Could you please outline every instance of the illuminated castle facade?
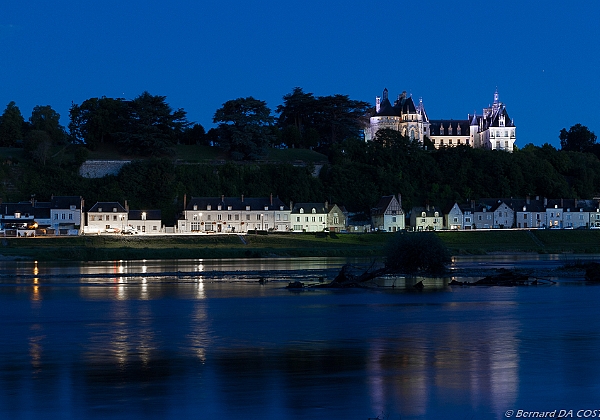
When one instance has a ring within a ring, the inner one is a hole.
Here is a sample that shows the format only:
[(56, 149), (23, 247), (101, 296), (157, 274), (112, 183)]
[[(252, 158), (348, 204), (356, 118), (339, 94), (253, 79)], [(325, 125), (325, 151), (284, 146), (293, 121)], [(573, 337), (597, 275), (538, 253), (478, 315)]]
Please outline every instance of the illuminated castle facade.
[(490, 107), (484, 108), (481, 115), (471, 114), (464, 120), (445, 119), (441, 120), (429, 120), (421, 99), (417, 105), (404, 91), (392, 105), (388, 97), (388, 90), (384, 89), (382, 97), (376, 97), (375, 108), (369, 120), (369, 125), (364, 129), (365, 141), (372, 141), (376, 136), (378, 131), (386, 128), (395, 130), (410, 138), (423, 142), (425, 137), (429, 138), (436, 148), (462, 145), (493, 150), (501, 150), (512, 152), (516, 139), (516, 127), (513, 120), (509, 118), (505, 105), (499, 101), (498, 90), (494, 94), (494, 102)]

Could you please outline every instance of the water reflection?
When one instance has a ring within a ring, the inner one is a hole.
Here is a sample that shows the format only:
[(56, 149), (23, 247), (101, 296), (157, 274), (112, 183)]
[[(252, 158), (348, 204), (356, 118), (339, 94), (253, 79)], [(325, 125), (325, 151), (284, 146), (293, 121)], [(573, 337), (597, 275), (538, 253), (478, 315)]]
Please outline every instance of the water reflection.
[[(504, 411), (529, 404), (579, 406), (595, 403), (600, 385), (600, 368), (595, 361), (600, 340), (600, 322), (594, 309), (600, 296), (600, 288), (583, 285), (540, 288), (448, 288), (446, 279), (425, 279), (425, 292), (409, 292), (400, 287), (371, 290), (313, 290), (292, 294), (276, 281), (260, 284), (241, 274), (191, 276), (188, 272), (207, 273), (210, 262), (168, 263), (165, 276), (156, 275), (157, 262), (121, 262), (102, 263), (96, 276), (76, 276), (74, 268), (60, 267), (54, 272), (44, 264), (28, 264), (23, 282), (5, 279), (0, 291), (0, 417), (13, 418), (252, 418), (368, 418), (383, 414), (390, 418), (501, 418)], [(275, 262), (273, 267), (290, 267), (291, 262)], [(249, 263), (250, 270), (267, 263)], [(325, 264), (314, 262), (322, 270), (330, 269)]]

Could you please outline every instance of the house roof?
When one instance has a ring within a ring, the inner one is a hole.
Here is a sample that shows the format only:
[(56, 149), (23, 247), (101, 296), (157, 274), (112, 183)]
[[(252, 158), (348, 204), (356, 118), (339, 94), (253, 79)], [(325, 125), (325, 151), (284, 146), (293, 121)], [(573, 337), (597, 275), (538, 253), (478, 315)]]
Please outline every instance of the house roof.
[(82, 203), (82, 196), (52, 196), (50, 204), (50, 208), (57, 209), (70, 209), (71, 206), (75, 206), (76, 209), (80, 210)]
[(122, 213), (127, 211), (120, 203), (116, 202), (98, 202), (92, 206), (87, 212), (115, 212), (114, 208), (118, 212)]
[(217, 210), (219, 205), (226, 211), (230, 206), (232, 210), (246, 210), (247, 205), (252, 210), (264, 210), (266, 206), (268, 210), (280, 210), (283, 206), (283, 210), (289, 210), (289, 207), (284, 204), (279, 198), (275, 197), (247, 198), (249, 197), (192, 197), (188, 202), (185, 209), (188, 210), (194, 210), (194, 206), (196, 206), (198, 210), (206, 210), (210, 204), (212, 210)]
[(129, 210), (128, 215), (128, 220), (137, 220), (141, 221), (142, 219), (142, 214), (145, 213), (145, 220), (161, 220), (161, 210)]
[(309, 214), (313, 213), (313, 209), (315, 210), (315, 214), (325, 214), (329, 213), (329, 209), (325, 205), (324, 203), (295, 203), (291, 212), (291, 213), (296, 214), (302, 213)]
[[(434, 136), (438, 136), (442, 135), (446, 136), (466, 136), (470, 134), (470, 122), (467, 120), (430, 120), (430, 135)], [(444, 129), (444, 133), (442, 134), (441, 130), (442, 126)], [(458, 127), (460, 127), (460, 135), (458, 132)]]

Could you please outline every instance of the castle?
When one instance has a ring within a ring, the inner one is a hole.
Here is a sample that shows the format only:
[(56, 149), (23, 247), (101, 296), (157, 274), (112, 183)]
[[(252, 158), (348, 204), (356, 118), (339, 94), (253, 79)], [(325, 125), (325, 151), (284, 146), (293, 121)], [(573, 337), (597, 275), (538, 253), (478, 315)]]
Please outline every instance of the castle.
[(392, 105), (388, 97), (388, 90), (384, 89), (382, 97), (376, 97), (375, 107), (369, 119), (369, 124), (364, 131), (365, 140), (370, 141), (375, 138), (378, 130), (387, 128), (399, 131), (406, 137), (423, 142), (426, 136), (434, 144), (435, 148), (468, 145), (472, 147), (512, 152), (516, 139), (516, 127), (513, 120), (509, 118), (504, 102), (500, 102), (497, 88), (494, 94), (494, 101), (492, 105), (484, 109), (481, 115), (471, 114), (464, 120), (445, 119), (441, 120), (429, 120), (421, 99), (416, 106), (412, 98), (403, 92)]

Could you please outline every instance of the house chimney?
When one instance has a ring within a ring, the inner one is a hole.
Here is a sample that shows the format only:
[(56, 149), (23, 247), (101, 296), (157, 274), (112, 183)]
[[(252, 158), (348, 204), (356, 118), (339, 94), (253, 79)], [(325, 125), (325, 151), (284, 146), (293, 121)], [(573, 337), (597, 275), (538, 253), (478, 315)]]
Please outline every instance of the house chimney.
[(471, 208), (474, 209), (475, 207), (475, 200), (471, 200)]
[(224, 203), (224, 195), (221, 195), (221, 202)]
[(271, 192), (270, 197), (270, 204), (272, 207), (273, 203), (273, 195)]
[(183, 208), (185, 211), (187, 204), (187, 194), (184, 194), (183, 201)]
[(398, 199), (399, 207), (402, 208), (402, 200), (401, 195), (402, 194), (398, 193)]
[(292, 212), (293, 207), (293, 203), (291, 199), (289, 203), (290, 212), (291, 210)]
[(564, 206), (564, 202), (562, 197), (560, 200), (560, 204), (561, 210)]
[(576, 209), (578, 206), (578, 199), (574, 199), (574, 208)]
[(126, 211), (129, 212), (129, 209), (128, 202), (129, 201), (125, 200), (125, 204), (124, 206)]
[(528, 194), (526, 197), (526, 204), (529, 205), (530, 203), (530, 197)]
[(543, 200), (544, 206), (545, 208), (547, 205), (547, 199), (545, 196)]
[(324, 204), (325, 210), (328, 210), (329, 206), (328, 204), (329, 204), (327, 200), (326, 200)]
[(244, 196), (242, 193), (241, 197), (241, 201), (243, 204), (244, 200)]

